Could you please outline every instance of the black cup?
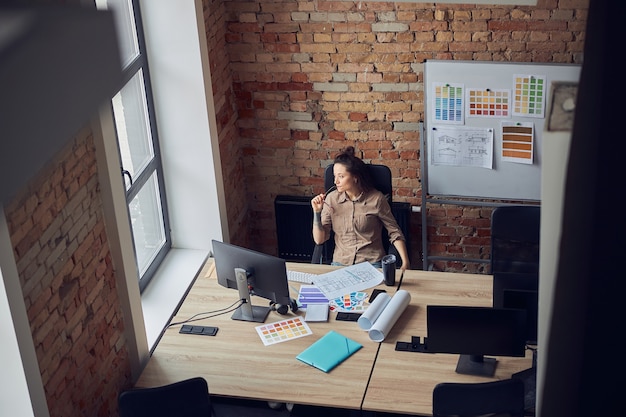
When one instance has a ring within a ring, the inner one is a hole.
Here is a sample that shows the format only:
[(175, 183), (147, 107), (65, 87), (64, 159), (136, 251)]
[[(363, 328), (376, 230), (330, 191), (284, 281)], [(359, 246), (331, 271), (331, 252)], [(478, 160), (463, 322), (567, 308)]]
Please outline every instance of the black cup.
[(395, 285), (396, 265), (396, 259), (395, 255), (391, 254), (383, 257), (382, 260), (382, 270), (384, 277), (384, 282), (387, 286), (391, 286)]

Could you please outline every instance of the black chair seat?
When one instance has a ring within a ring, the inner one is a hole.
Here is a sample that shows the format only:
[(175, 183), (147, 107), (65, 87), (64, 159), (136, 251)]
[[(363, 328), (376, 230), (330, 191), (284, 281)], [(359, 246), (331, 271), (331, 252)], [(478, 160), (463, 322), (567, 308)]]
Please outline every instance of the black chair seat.
[(523, 417), (525, 412), (524, 389), (524, 382), (518, 378), (497, 381), (478, 383), (441, 383), (435, 386), (433, 393), (433, 417), (471, 417), (495, 415), (500, 416)]
[(159, 387), (130, 389), (121, 393), (118, 398), (119, 412), (120, 417), (211, 417), (211, 405), (207, 381), (203, 378), (197, 377)]

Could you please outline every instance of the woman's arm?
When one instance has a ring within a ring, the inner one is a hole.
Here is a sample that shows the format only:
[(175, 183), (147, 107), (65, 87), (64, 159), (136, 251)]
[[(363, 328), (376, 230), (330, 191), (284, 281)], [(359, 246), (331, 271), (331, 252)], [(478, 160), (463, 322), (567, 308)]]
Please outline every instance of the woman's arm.
[(402, 262), (401, 269), (403, 273), (405, 269), (410, 269), (410, 262), (406, 242), (406, 238), (402, 232), (391, 210), (391, 208), (386, 198), (383, 197), (380, 201), (379, 208), (379, 217), (383, 223), (384, 226), (387, 230), (389, 237), (401, 258)]
[(402, 264), (400, 268), (403, 273), (406, 269), (410, 269), (410, 264), (407, 246), (405, 240), (398, 239), (393, 242), (393, 244), (400, 256), (402, 261)]
[(316, 244), (322, 244), (328, 239), (330, 234), (328, 233), (327, 229), (323, 226), (321, 218), (325, 195), (323, 193), (314, 197), (311, 201), (313, 212), (313, 222), (312, 231), (313, 239)]

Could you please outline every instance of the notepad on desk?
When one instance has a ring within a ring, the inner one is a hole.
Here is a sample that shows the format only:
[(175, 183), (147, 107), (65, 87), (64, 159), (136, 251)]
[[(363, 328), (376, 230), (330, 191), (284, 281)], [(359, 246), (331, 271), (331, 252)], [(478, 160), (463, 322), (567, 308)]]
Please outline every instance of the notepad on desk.
[(362, 348), (362, 345), (352, 340), (333, 330), (331, 330), (295, 357), (301, 361), (325, 372), (330, 371), (357, 351)]
[(329, 307), (328, 303), (310, 303), (307, 304), (305, 316), (304, 320), (307, 322), (324, 322), (328, 321), (329, 311)]

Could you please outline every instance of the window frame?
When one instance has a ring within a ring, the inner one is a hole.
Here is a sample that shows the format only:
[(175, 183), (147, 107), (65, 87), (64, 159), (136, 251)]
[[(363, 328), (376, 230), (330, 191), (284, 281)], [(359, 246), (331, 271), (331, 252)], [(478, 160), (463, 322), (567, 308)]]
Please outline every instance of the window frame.
[[(139, 264), (137, 270), (140, 292), (144, 291), (156, 273), (159, 267), (166, 257), (172, 246), (172, 242), (164, 174), (156, 120), (155, 105), (153, 96), (144, 30), (139, 0), (125, 0), (132, 6), (135, 28), (135, 34), (138, 48), (137, 55), (122, 70), (122, 86), (126, 86), (141, 70), (143, 81), (143, 86), (146, 103), (147, 119), (149, 126), (149, 136), (152, 142), (153, 156), (137, 177), (128, 182), (123, 166), (120, 166), (120, 176), (125, 184), (126, 196), (126, 207), (129, 217), (131, 216), (129, 206), (135, 197), (150, 180), (154, 172), (156, 173), (161, 210), (163, 228), (165, 240), (161, 246), (154, 254), (148, 266), (142, 274)], [(135, 245), (134, 232), (131, 224), (131, 232), (133, 236), (133, 244), (135, 260), (138, 264), (137, 251)], [(117, 147), (121, 165), (121, 153), (119, 149), (119, 136), (116, 128)], [(112, 100), (110, 104), (112, 114), (115, 114)]]

